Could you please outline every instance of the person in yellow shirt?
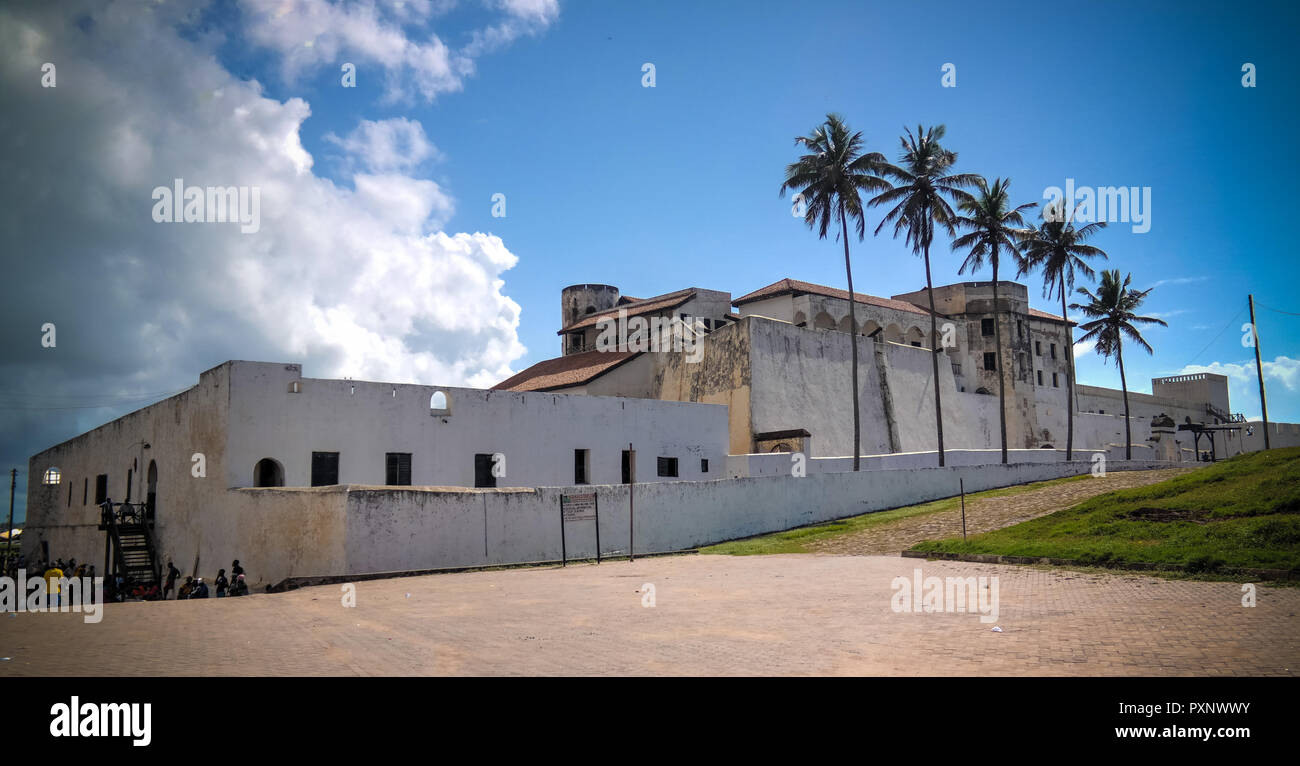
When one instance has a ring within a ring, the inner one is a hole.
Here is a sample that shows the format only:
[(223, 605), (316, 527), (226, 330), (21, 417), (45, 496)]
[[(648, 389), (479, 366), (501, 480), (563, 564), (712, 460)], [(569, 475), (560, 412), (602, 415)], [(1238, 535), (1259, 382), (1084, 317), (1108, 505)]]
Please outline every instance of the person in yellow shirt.
[(51, 564), (44, 574), (47, 584), (47, 601), (52, 601), (56, 607), (61, 607), (61, 596), (59, 584), (60, 579), (64, 577), (64, 572), (55, 564)]

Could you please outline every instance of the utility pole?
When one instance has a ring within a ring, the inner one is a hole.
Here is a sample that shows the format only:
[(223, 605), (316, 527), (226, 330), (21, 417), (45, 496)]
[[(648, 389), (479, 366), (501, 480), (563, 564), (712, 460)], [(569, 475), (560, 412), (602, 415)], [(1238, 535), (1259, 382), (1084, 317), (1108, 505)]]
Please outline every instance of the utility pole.
[(1252, 335), (1253, 337), (1262, 412), (1265, 448), (1266, 450), (1271, 448), (1265, 389), (1260, 350), (1260, 341), (1256, 323), (1253, 299), (1253, 294), (1248, 294), (1248, 300)]
[(10, 505), (7, 532), (7, 539), (5, 563), (5, 572), (7, 573), (9, 564), (12, 557), (13, 529), (14, 502), (16, 483), (16, 469), (11, 469), (11, 488)]

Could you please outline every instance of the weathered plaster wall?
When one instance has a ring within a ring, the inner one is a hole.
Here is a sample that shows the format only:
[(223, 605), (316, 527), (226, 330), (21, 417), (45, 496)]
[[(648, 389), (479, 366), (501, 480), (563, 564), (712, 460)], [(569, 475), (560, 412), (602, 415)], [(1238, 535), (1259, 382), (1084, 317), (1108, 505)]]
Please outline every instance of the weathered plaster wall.
[[(622, 451), (635, 444), (638, 481), (656, 481), (656, 457), (678, 457), (680, 479), (710, 478), (701, 471), (701, 458), (721, 464), (727, 452), (727, 413), (725, 408), (678, 402), (551, 393), (530, 393), (341, 380), (300, 379), (300, 393), (289, 392), (296, 375), (292, 365), (242, 363), (235, 368), (230, 444), (233, 460), (226, 480), (230, 486), (251, 486), (256, 461), (269, 457), (283, 464), (286, 486), (309, 486), (312, 451), (339, 452), (339, 483), (384, 485), (386, 452), (411, 452), (413, 486), (474, 486), (476, 454), (504, 454), (506, 473), (496, 481), (500, 487), (534, 486), (573, 481), (575, 449), (590, 449), (590, 482), (611, 484), (620, 481)], [(450, 415), (431, 415), (430, 400), (435, 391), (442, 391), (450, 402)]]

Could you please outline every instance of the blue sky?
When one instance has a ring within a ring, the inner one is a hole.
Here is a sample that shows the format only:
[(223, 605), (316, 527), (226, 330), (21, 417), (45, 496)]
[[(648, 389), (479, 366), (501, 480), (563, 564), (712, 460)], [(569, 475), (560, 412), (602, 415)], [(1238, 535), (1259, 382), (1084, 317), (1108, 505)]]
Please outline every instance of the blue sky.
[[(837, 245), (814, 238), (776, 194), (783, 166), (796, 155), (791, 139), (813, 127), (828, 110), (838, 111), (866, 136), (868, 147), (894, 157), (903, 125), (944, 123), (963, 171), (1010, 178), (1018, 202), (1042, 201), (1044, 189), (1074, 177), (1078, 185), (1151, 187), (1151, 231), (1141, 234), (1115, 223), (1094, 240), (1142, 288), (1158, 284), (1146, 306), (1171, 324), (1149, 333), (1157, 355), (1127, 360), (1135, 389), (1149, 390), (1148, 377), (1177, 373), (1189, 364), (1254, 362), (1241, 340), (1248, 291), (1264, 305), (1300, 312), (1292, 285), (1297, 272), (1280, 223), (1288, 220), (1286, 183), (1297, 168), (1293, 153), (1277, 153), (1291, 135), (1297, 68), (1288, 59), (1294, 4), (1225, 7), (1219, 4), (1105, 3), (1062, 24), (1028, 4), (932, 3), (937, 18), (923, 44), (909, 37), (917, 12), (905, 3), (828, 3), (822, 16), (836, 21), (826, 29), (786, 2), (738, 15), (734, 3), (640, 4), (568, 3), (548, 31), (482, 63), (464, 90), (428, 104), (366, 105), (366, 92), (339, 89), (334, 70), (290, 87), (257, 66), (241, 74), (263, 80), (274, 97), (307, 94), (314, 112), (302, 131), (307, 151), (328, 154), (322, 135), (345, 131), (358, 116), (418, 118), (445, 158), (428, 169), (459, 201), (447, 229), (498, 233), (521, 262), (506, 275), (506, 292), (523, 306), (519, 336), (529, 351), (517, 368), (557, 354), (558, 291), (569, 283), (602, 281), (641, 297), (693, 285), (741, 294), (786, 276), (843, 287), (844, 278)], [(884, 232), (852, 246), (860, 289), (885, 296), (923, 286), (922, 263)], [(1259, 311), (1266, 358), (1300, 358), (1300, 318)], [(1082, 382), (1118, 386), (1115, 367), (1084, 353), (1077, 373)], [(933, 254), (936, 283), (956, 280), (960, 260), (941, 243)], [(1273, 416), (1300, 420), (1296, 392), (1274, 384)], [(1258, 87), (1241, 87), (1244, 62), (1256, 64)], [(490, 197), (506, 194), (507, 217), (492, 218)], [(941, 87), (941, 66), (956, 65), (957, 87)], [(641, 87), (643, 62), (656, 65), (656, 87)], [(1234, 401), (1234, 408), (1257, 415), (1258, 403)], [(1060, 311), (1032, 290), (1038, 308)]]
[[(1299, 12), (1293, 3), (1097, 2), (1086, 8), (1024, 3), (821, 3), (815, 15), (791, 3), (410, 0), (321, 5), (315, 16), (294, 0), (244, 0), (156, 6), (84, 3), (6, 11), (10, 27), (40, 34), (6, 39), (1, 102), (14, 148), (0, 166), (12, 178), (68, 176), (91, 202), (69, 203), (51, 224), (21, 187), (4, 193), (3, 218), (12, 248), (47, 254), (5, 290), (7, 379), (0, 401), (5, 460), (22, 470), (29, 455), (150, 401), (144, 395), (192, 386), (200, 371), (230, 358), (302, 361), (308, 375), (487, 385), (558, 352), (559, 290), (570, 283), (605, 282), (642, 297), (692, 285), (742, 294), (784, 277), (844, 286), (840, 246), (815, 238), (777, 194), (794, 142), (834, 110), (893, 160), (904, 125), (944, 123), (961, 171), (1011, 178), (1016, 202), (1041, 202), (1049, 185), (1150, 187), (1150, 232), (1114, 223), (1094, 240), (1139, 287), (1156, 287), (1145, 308), (1171, 323), (1146, 335), (1157, 353), (1125, 358), (1132, 389), (1149, 391), (1149, 377), (1202, 369), (1230, 374), (1234, 410), (1258, 416), (1252, 350), (1241, 345), (1247, 292), (1271, 309), (1300, 313), (1294, 254), (1287, 248), (1294, 106), (1300, 95), (1292, 40)], [(211, 228), (162, 233), (146, 220), (148, 189), (181, 174), (200, 183), (257, 183), (267, 188), (264, 236), (255, 240)], [(1259, 310), (1272, 419), (1300, 421), (1300, 317)], [(885, 296), (924, 286), (922, 262), (884, 232), (852, 245), (857, 288)], [(1118, 386), (1116, 367), (1082, 352), (1077, 377), (1084, 383)], [(62, 316), (58, 359), (33, 348), (31, 327)], [(990, 275), (958, 276), (959, 259), (940, 241), (932, 253), (936, 284)], [(58, 91), (41, 91), (28, 73), (44, 60), (61, 62)], [(1034, 277), (1029, 278), (1031, 305), (1056, 313)], [(357, 64), (357, 88), (340, 87), (342, 63)], [(1257, 88), (1241, 87), (1245, 62), (1256, 65)], [(127, 215), (93, 217), (96, 205), (125, 207)], [(944, 63), (956, 66), (956, 88), (941, 87)], [(505, 194), (507, 217), (492, 217), (492, 196)], [(357, 273), (384, 292), (348, 288)], [(644, 63), (655, 66), (655, 88), (642, 87)], [(86, 295), (98, 295), (102, 311), (86, 315)], [(400, 158), (382, 138), (405, 136)]]

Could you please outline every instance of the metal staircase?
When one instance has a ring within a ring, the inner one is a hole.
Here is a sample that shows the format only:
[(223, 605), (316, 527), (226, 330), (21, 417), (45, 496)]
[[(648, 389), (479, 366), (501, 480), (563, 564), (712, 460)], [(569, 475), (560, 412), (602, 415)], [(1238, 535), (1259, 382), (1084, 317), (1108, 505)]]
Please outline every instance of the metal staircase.
[(120, 573), (130, 585), (162, 586), (161, 571), (156, 543), (153, 537), (153, 521), (146, 504), (118, 503), (105, 503), (101, 510), (101, 523), (99, 528), (106, 532), (112, 555), (111, 564), (107, 572), (109, 577)]

